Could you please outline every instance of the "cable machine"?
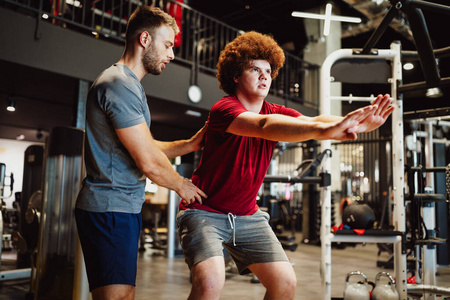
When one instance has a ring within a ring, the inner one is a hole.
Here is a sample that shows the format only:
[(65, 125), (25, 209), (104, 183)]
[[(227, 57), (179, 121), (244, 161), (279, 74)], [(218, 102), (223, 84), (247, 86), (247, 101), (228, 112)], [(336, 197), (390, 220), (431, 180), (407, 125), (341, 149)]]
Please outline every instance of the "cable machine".
[[(346, 59), (353, 61), (358, 59), (377, 60), (381, 59), (390, 62), (390, 73), (387, 79), (391, 86), (392, 105), (396, 108), (392, 114), (392, 160), (393, 178), (392, 189), (394, 210), (393, 211), (393, 220), (394, 230), (387, 232), (372, 232), (362, 235), (340, 235), (331, 233), (331, 188), (326, 186), (322, 188), (321, 223), (321, 272), (323, 291), (323, 299), (327, 300), (331, 299), (331, 246), (332, 242), (375, 243), (394, 243), (394, 275), (396, 279), (396, 288), (401, 300), (406, 300), (408, 288), (413, 293), (413, 287), (423, 291), (425, 286), (407, 287), (406, 230), (404, 186), (405, 182), (404, 174), (405, 167), (404, 148), (403, 107), (402, 92), (427, 88), (433, 88), (450, 83), (450, 78), (441, 79), (438, 70), (436, 57), (449, 55), (450, 47), (442, 49), (433, 50), (421, 8), (450, 14), (450, 8), (446, 6), (422, 1), (408, 0), (397, 1), (391, 0), (392, 7), (362, 50), (343, 49), (335, 51), (327, 57), (322, 66), (320, 80), (320, 112), (325, 115), (330, 114), (330, 100), (348, 100), (348, 97), (331, 97), (330, 92), (331, 84), (335, 79), (331, 74), (331, 69), (339, 60)], [(393, 42), (388, 50), (374, 50), (373, 48), (399, 10), (403, 11), (410, 21), (414, 39), (421, 42), (416, 44), (417, 51), (401, 51), (401, 46), (399, 42)], [(401, 60), (402, 56), (418, 57), (424, 72), (425, 81), (406, 85), (402, 85), (402, 67)], [(438, 290), (445, 295), (448, 291), (431, 285), (428, 291), (427, 299), (434, 299), (434, 293)], [(321, 149), (330, 149), (331, 141), (321, 141)], [(331, 171), (331, 161), (326, 161), (324, 165), (325, 172)], [(356, 97), (360, 100), (372, 101), (371, 97)], [(429, 278), (435, 275), (428, 274), (423, 277)]]
[[(412, 141), (408, 148), (412, 153), (412, 161), (405, 168), (407, 182), (405, 198), (409, 207), (409, 235), (408, 244), (411, 252), (414, 256), (415, 266), (414, 270), (416, 285), (408, 285), (408, 293), (415, 297), (425, 296), (425, 299), (435, 299), (435, 294), (450, 295), (450, 289), (436, 286), (437, 247), (447, 242), (447, 238), (438, 237), (438, 233), (443, 226), (447, 226), (446, 222), (437, 224), (438, 206), (444, 207), (440, 204), (445, 204), (446, 198), (445, 193), (449, 196), (443, 186), (450, 186), (450, 164), (445, 167), (445, 157), (435, 157), (435, 151), (439, 150), (435, 146), (433, 133), (436, 122), (432, 120), (413, 119), (409, 121), (415, 125), (421, 124), (424, 131), (414, 129), (409, 137)], [(437, 185), (438, 177), (446, 177), (445, 182), (440, 181), (442, 186)], [(423, 159), (420, 159), (419, 153), (423, 153)], [(438, 175), (444, 172), (446, 176)], [(424, 143), (418, 142), (420, 138)], [(449, 123), (444, 121), (439, 123)]]
[[(393, 104), (396, 108), (392, 114), (392, 132), (393, 138), (392, 145), (393, 157), (392, 161), (393, 167), (394, 218), (395, 230), (389, 233), (357, 235), (340, 235), (331, 233), (331, 188), (325, 186), (322, 190), (321, 241), (321, 250), (322, 254), (321, 267), (323, 299), (331, 299), (331, 247), (333, 242), (368, 243), (393, 243), (395, 256), (394, 266), (397, 280), (397, 290), (402, 299), (406, 299), (406, 254), (402, 246), (402, 235), (405, 231), (405, 215), (403, 203), (403, 167), (404, 163), (403, 152), (403, 124), (402, 117), (403, 111), (401, 98), (397, 98), (397, 85), (402, 79), (400, 56), (400, 43), (392, 43), (390, 50), (379, 50), (372, 54), (364, 55), (349, 49), (342, 49), (334, 52), (323, 62), (321, 73), (321, 97), (320, 102), (321, 114), (330, 114), (330, 103), (331, 99), (330, 90), (331, 82), (335, 80), (331, 75), (331, 68), (339, 59), (382, 59), (390, 61), (392, 70), (391, 76), (388, 80), (391, 84), (391, 94), (393, 98)], [(329, 149), (332, 141), (326, 140), (321, 142), (321, 149)], [(331, 161), (327, 160), (324, 165), (325, 171), (331, 172)], [(359, 97), (364, 100), (369, 101), (374, 99), (369, 97)], [(335, 100), (342, 100), (338, 97), (334, 97)]]

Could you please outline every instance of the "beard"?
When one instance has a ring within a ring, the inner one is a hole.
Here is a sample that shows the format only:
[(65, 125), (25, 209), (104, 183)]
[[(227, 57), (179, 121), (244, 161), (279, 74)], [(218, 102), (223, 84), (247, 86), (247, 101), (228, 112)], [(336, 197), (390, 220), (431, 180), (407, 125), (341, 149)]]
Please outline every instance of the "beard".
[(146, 72), (154, 75), (158, 75), (162, 73), (162, 69), (159, 67), (159, 63), (154, 54), (157, 51), (154, 51), (154, 47), (152, 45), (144, 55), (142, 59), (142, 63)]

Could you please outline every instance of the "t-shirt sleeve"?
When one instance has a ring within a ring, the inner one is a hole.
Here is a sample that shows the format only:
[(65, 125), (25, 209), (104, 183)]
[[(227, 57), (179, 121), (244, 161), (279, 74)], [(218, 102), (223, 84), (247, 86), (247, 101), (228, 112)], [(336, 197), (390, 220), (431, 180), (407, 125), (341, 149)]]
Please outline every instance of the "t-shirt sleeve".
[(105, 91), (104, 95), (101, 99), (102, 103), (101, 104), (104, 110), (113, 124), (114, 128), (118, 129), (130, 127), (145, 122), (142, 97), (146, 97), (138, 89), (125, 83), (117, 83), (109, 85)]
[(242, 113), (247, 111), (241, 103), (236, 99), (229, 97), (225, 97), (218, 101), (211, 109), (209, 117), (209, 124), (210, 128), (220, 133), (225, 133), (227, 129), (233, 120)]

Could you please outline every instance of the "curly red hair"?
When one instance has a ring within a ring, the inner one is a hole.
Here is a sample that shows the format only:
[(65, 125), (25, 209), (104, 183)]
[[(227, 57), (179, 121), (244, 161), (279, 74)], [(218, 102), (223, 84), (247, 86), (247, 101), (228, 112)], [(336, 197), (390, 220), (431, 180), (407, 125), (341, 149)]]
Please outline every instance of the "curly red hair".
[(251, 31), (237, 37), (231, 42), (227, 44), (220, 54), (219, 60), (217, 64), (217, 72), (216, 76), (219, 82), (219, 86), (226, 94), (234, 94), (236, 87), (235, 78), (239, 77), (252, 60), (265, 60), (269, 62), (272, 71), (271, 74), (273, 80), (278, 74), (279, 69), (283, 66), (285, 59), (284, 52), (272, 36)]

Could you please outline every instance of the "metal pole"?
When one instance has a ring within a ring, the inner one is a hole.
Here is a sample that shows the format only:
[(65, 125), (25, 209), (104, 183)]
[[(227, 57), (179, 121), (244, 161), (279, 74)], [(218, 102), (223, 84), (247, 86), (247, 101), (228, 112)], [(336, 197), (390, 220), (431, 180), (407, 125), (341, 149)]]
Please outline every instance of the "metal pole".
[[(393, 59), (392, 64), (393, 72), (391, 82), (391, 91), (394, 102), (395, 109), (392, 114), (392, 156), (393, 178), (394, 210), (393, 209), (394, 221), (394, 230), (405, 232), (406, 228), (406, 222), (404, 200), (404, 169), (405, 165), (404, 156), (404, 137), (403, 114), (403, 100), (398, 93), (397, 87), (402, 81), (402, 66), (400, 57), (401, 49), (400, 43), (392, 43), (391, 48), (396, 54)], [(404, 251), (402, 243), (394, 243), (394, 265), (396, 277), (396, 288), (401, 300), (407, 300), (406, 280), (407, 276), (406, 271), (406, 251)]]
[(176, 208), (179, 201), (179, 196), (172, 190), (170, 190), (169, 193), (168, 215), (168, 238), (167, 257), (170, 258), (174, 258), (175, 256), (175, 236), (176, 230), (175, 226), (176, 222)]
[[(432, 286), (436, 285), (436, 280), (435, 276), (437, 263), (436, 256), (436, 246), (432, 244), (423, 246), (423, 264), (422, 268), (423, 272), (423, 281), (424, 285)], [(427, 202), (422, 207), (422, 212), (424, 224), (428, 232), (427, 234), (428, 238), (435, 236), (434, 232), (435, 228), (435, 202)], [(425, 156), (426, 160), (425, 163), (427, 168), (431, 168), (434, 166), (433, 147), (433, 127), (432, 122), (426, 122), (427, 136), (425, 139)], [(428, 171), (426, 174), (427, 191), (424, 192), (434, 193), (434, 174)], [(437, 295), (429, 293), (424, 295), (424, 299), (429, 300), (435, 300)]]

